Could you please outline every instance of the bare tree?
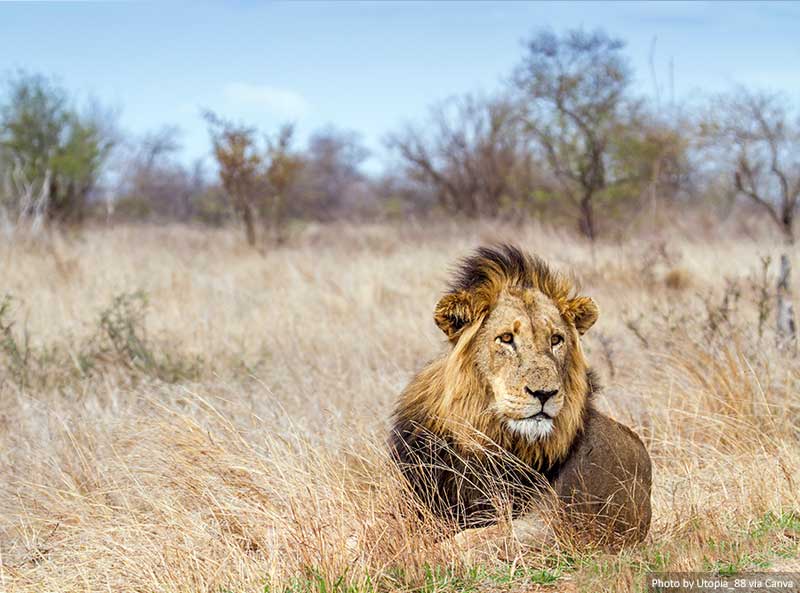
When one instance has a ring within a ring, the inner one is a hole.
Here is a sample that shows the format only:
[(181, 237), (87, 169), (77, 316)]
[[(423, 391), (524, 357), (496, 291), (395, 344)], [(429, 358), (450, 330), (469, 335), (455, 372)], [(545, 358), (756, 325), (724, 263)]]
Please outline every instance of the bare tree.
[(592, 241), (597, 234), (593, 200), (610, 186), (625, 183), (625, 178), (613, 178), (609, 171), (610, 147), (612, 137), (619, 122), (631, 77), (628, 62), (622, 54), (623, 42), (598, 31), (590, 33), (575, 29), (560, 37), (550, 32), (541, 32), (528, 42), (526, 55), (515, 74), (515, 85), (520, 91), (528, 127), (567, 198), (580, 212), (579, 230)]
[(787, 250), (782, 253), (777, 291), (777, 327), (779, 340), (796, 342), (796, 332), (790, 285), (791, 268), (788, 251), (795, 241), (795, 219), (800, 199), (800, 120), (793, 118), (791, 108), (781, 95), (762, 92), (752, 92), (741, 88), (728, 96), (715, 99), (713, 111), (723, 115), (711, 118), (704, 126), (704, 131), (716, 140), (717, 146), (730, 155), (735, 190), (746, 197), (764, 211), (780, 230)]
[(170, 156), (181, 148), (180, 137), (180, 129), (175, 126), (165, 126), (156, 131), (147, 134), (142, 138), (139, 157), (142, 162), (143, 168), (148, 169), (153, 169), (158, 163), (158, 161)]
[(116, 190), (117, 201), (113, 206), (116, 214), (121, 216), (142, 219), (150, 218), (186, 220), (189, 216), (192, 180), (192, 173), (174, 158), (181, 146), (179, 140), (180, 131), (174, 126), (166, 126), (156, 131), (145, 134), (141, 139), (126, 142), (125, 151), (117, 150), (120, 174)]
[(517, 188), (530, 185), (526, 183), (515, 183), (515, 176), (528, 174), (528, 152), (521, 134), (515, 105), (506, 98), (487, 99), (469, 95), (462, 98), (455, 98), (434, 107), (425, 131), (408, 126), (404, 133), (390, 136), (387, 143), (405, 162), (410, 177), (414, 180), (430, 186), (435, 190), (440, 207), (446, 211), (461, 213), (471, 217), (497, 215), (505, 198), (511, 199)]
[(303, 207), (307, 210), (305, 214), (311, 214), (318, 218), (330, 219), (340, 215), (351, 214), (364, 206), (357, 201), (364, 197), (361, 189), (366, 180), (359, 167), (369, 155), (369, 151), (363, 146), (360, 136), (355, 132), (328, 127), (315, 133), (310, 137), (305, 156), (305, 164), (302, 185), (305, 196)]

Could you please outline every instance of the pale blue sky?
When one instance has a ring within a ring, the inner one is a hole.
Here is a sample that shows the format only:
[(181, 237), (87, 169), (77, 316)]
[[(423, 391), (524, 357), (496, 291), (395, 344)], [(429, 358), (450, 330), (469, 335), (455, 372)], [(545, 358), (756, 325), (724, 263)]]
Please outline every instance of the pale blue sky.
[(312, 130), (329, 124), (358, 131), (376, 155), (369, 168), (379, 167), (384, 135), (408, 121), (421, 121), (432, 102), (469, 91), (490, 91), (500, 87), (522, 55), (522, 41), (538, 28), (600, 28), (627, 41), (639, 93), (653, 95), (649, 58), (652, 39), (657, 38), (655, 60), (659, 80), (667, 95), (670, 59), (674, 64), (674, 87), (677, 98), (692, 99), (742, 84), (784, 91), (794, 100), (800, 100), (800, 3), (753, 4), (708, 2), (627, 3), (398, 3), (118, 2), (0, 3), (0, 73), (20, 68), (56, 76), (65, 87), (83, 97), (92, 96), (119, 110), (122, 129), (139, 134), (171, 123), (183, 130), (184, 159), (208, 155), (209, 142), (199, 109), (206, 107), (270, 130), (285, 120), (295, 120), (302, 140)]

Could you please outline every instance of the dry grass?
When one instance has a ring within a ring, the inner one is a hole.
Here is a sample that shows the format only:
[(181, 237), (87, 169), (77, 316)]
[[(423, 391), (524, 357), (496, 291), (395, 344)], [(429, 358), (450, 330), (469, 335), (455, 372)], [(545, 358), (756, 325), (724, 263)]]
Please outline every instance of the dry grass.
[[(0, 292), (13, 295), (0, 324), (0, 591), (271, 591), (640, 590), (647, 570), (745, 570), (763, 567), (800, 567), (800, 364), (795, 354), (774, 347), (760, 258), (777, 252), (768, 241), (734, 238), (694, 241), (676, 236), (594, 248), (552, 230), (483, 227), (346, 227), (309, 230), (286, 247), (262, 255), (243, 249), (238, 234), (173, 228), (123, 228), (0, 248)], [(412, 373), (444, 347), (430, 316), (451, 264), (480, 242), (512, 240), (576, 274), (601, 307), (601, 319), (586, 337), (587, 355), (607, 385), (597, 404), (644, 436), (655, 463), (654, 524), (645, 544), (612, 556), (601, 551), (566, 549), (494, 559), (436, 545), (430, 526), (414, 520), (383, 446), (393, 401)]]

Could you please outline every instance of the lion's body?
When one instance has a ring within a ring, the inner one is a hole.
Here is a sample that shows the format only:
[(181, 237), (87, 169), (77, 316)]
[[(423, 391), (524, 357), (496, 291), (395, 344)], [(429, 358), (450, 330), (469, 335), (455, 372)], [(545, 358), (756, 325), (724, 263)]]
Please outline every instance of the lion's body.
[(437, 306), (436, 321), (453, 343), (451, 351), (422, 370), (402, 393), (396, 412), (391, 443), (392, 452), (416, 495), (433, 513), (465, 529), (496, 523), (499, 514), (510, 507), (513, 516), (520, 516), (546, 492), (555, 492), (562, 508), (575, 525), (585, 525), (597, 537), (639, 541), (647, 532), (650, 520), (650, 458), (638, 437), (629, 429), (594, 410), (590, 400), (595, 384), (583, 356), (578, 338), (595, 320), (598, 308), (586, 297), (569, 298), (570, 285), (542, 262), (509, 246), (498, 250), (484, 249), (463, 264), (457, 283)]
[(632, 542), (641, 541), (647, 534), (651, 518), (651, 462), (648, 452), (639, 438), (631, 429), (591, 408), (587, 411), (585, 424), (570, 453), (553, 478), (553, 487), (573, 523), (582, 528), (596, 541), (607, 542), (627, 541)]

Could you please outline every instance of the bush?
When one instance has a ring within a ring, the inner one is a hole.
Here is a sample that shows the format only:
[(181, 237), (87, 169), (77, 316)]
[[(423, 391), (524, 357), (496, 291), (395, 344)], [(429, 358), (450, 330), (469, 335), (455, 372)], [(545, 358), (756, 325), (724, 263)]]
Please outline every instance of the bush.
[[(95, 110), (87, 115), (80, 113), (70, 105), (67, 92), (43, 76), (21, 73), (9, 81), (6, 100), (0, 104), (0, 170), (9, 171), (14, 167), (30, 186), (42, 187), (47, 197), (42, 209), (49, 220), (81, 222), (86, 213), (89, 196), (95, 188), (103, 166), (114, 144), (114, 139), (108, 117)], [(5, 208), (13, 211), (17, 217), (26, 206), (20, 203), (21, 195), (4, 195)]]
[(197, 357), (189, 357), (171, 351), (169, 344), (157, 342), (150, 338), (146, 330), (148, 299), (144, 291), (135, 291), (114, 296), (110, 304), (100, 312), (95, 330), (86, 340), (57, 345), (35, 346), (26, 328), (16, 332), (14, 297), (6, 294), (0, 302), (0, 368), (10, 381), (22, 388), (34, 386), (62, 385), (77, 379), (122, 372), (133, 380), (143, 376), (170, 383), (196, 379), (203, 369), (203, 361)]

